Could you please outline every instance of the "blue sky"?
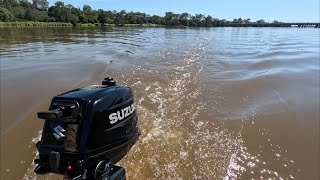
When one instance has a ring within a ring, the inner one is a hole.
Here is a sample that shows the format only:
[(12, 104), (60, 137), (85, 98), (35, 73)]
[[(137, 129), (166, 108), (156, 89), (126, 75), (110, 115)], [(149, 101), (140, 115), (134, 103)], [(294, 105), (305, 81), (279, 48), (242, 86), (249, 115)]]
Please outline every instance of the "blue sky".
[[(163, 16), (167, 11), (171, 11), (177, 13), (187, 12), (191, 14), (200, 14), (211, 15), (217, 18), (231, 20), (235, 18), (249, 18), (253, 21), (264, 19), (270, 22), (277, 20), (285, 22), (320, 22), (319, 5), (320, 7), (319, 0), (221, 0), (217, 1), (209, 0), (62, 0), (66, 4), (70, 4), (82, 8), (84, 4), (89, 5), (94, 9), (115, 10), (119, 11), (120, 10), (135, 11), (144, 12), (151, 15), (159, 15)], [(56, 0), (49, 0), (49, 6), (53, 5)]]

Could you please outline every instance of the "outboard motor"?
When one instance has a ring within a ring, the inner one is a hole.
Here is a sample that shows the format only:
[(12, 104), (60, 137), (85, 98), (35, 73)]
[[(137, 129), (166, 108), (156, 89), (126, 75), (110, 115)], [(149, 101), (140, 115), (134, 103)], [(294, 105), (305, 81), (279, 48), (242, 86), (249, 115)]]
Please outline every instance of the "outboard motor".
[(137, 125), (137, 112), (131, 88), (130, 87), (116, 86), (115, 81), (111, 78), (105, 78), (101, 85), (96, 85), (83, 88), (77, 89), (64, 93), (53, 98), (49, 110), (45, 112), (38, 112), (38, 118), (45, 120), (41, 140), (37, 145), (39, 153), (39, 159), (35, 159), (35, 163), (39, 165), (33, 170), (38, 174), (54, 173), (64, 175), (64, 179), (125, 179), (125, 172), (124, 168), (114, 165), (123, 158), (135, 143), (140, 135), (140, 131)]

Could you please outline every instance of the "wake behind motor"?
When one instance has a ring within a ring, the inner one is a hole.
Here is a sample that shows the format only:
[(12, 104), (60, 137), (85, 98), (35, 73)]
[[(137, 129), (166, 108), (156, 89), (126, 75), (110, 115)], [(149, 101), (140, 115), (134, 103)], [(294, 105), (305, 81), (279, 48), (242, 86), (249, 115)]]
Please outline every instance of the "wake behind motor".
[(96, 85), (83, 88), (77, 89), (64, 93), (53, 98), (49, 110), (45, 112), (38, 112), (38, 118), (45, 120), (41, 140), (36, 145), (39, 152), (39, 159), (34, 159), (37, 166), (34, 171), (38, 174), (54, 173), (64, 175), (64, 179), (125, 179), (125, 172), (124, 168), (114, 165), (123, 158), (135, 143), (140, 135), (140, 131), (137, 125), (137, 114), (131, 87), (116, 86), (115, 81), (111, 78), (105, 78), (101, 85)]

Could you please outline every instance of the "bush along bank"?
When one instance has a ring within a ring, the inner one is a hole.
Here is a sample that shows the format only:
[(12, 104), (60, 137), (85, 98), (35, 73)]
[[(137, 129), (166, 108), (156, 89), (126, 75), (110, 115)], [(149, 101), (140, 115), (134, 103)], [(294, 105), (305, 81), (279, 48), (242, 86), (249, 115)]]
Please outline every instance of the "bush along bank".
[(55, 22), (0, 22), (0, 26), (3, 27), (61, 27), (74, 26), (70, 23), (56, 22)]
[(75, 25), (71, 23), (57, 22), (35, 22), (29, 21), (27, 22), (0, 22), (0, 27), (70, 27), (74, 26), (83, 27), (88, 27), (105, 26), (116, 26), (113, 24), (109, 24), (93, 23), (95, 24), (89, 23), (79, 23)]
[(0, 22), (0, 27), (70, 27), (74, 26), (79, 27), (104, 27), (102, 26), (113, 27), (117, 26), (126, 27), (166, 27), (162, 25), (152, 24), (123, 24), (118, 25), (112, 24), (92, 23), (81, 23), (73, 24), (69, 22), (70, 23), (58, 22), (38, 22), (28, 21), (26, 22)]

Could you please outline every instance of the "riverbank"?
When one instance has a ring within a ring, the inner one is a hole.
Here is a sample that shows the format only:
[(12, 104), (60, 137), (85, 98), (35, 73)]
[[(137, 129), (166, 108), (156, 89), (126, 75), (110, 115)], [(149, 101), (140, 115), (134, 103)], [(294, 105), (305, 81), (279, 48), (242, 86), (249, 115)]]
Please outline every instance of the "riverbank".
[[(26, 22), (0, 22), (0, 27), (72, 27), (73, 25), (72, 23), (56, 22), (35, 22), (30, 21)], [(99, 23), (93, 24), (89, 23), (83, 24), (81, 24), (80, 23), (76, 25), (82, 27), (100, 26), (101, 26), (103, 25)], [(114, 26), (114, 24), (104, 24), (103, 26)]]
[[(70, 27), (75, 26), (71, 23), (57, 22), (35, 22), (30, 21), (26, 22), (0, 22), (0, 27)], [(79, 23), (75, 25), (78, 27), (92, 27), (107, 26), (112, 27), (116, 26), (115, 24), (111, 24), (93, 23), (95, 24), (89, 23)], [(163, 25), (151, 24), (125, 24), (120, 26), (131, 27), (164, 27)]]
[[(0, 27), (71, 27), (75, 26), (80, 27), (103, 27), (101, 26), (109, 27), (113, 27), (117, 26), (124, 27), (179, 27), (177, 28), (186, 27), (192, 27), (190, 26), (171, 26), (156, 24), (150, 24), (152, 23), (144, 24), (127, 24), (119, 25), (111, 24), (93, 23), (95, 24), (89, 23), (78, 23), (75, 25), (69, 22), (70, 23), (58, 22), (35, 22), (30, 21), (26, 22), (0, 22)], [(247, 24), (243, 23), (242, 24), (236, 23), (230, 23), (232, 24), (227, 24), (219, 26), (209, 26), (212, 27), (297, 27), (302, 28), (309, 27), (320, 28), (320, 23), (251, 23)]]

